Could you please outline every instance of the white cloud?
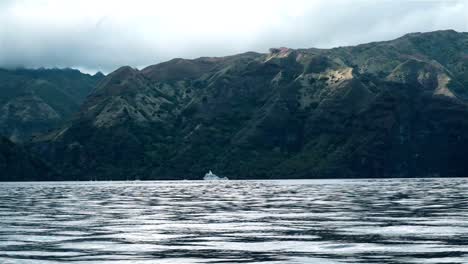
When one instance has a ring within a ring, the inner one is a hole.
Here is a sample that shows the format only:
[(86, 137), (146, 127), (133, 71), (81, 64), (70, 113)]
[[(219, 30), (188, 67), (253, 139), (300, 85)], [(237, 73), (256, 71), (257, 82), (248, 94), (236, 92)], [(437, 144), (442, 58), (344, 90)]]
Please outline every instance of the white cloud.
[(79, 67), (84, 69), (110, 71), (122, 65), (129, 65), (140, 67), (177, 57), (192, 58), (202, 56), (219, 56), (248, 51), (266, 52), (269, 47), (286, 46), (295, 48), (302, 47), (327, 47), (356, 44), (371, 41), (391, 39), (410, 32), (449, 29), (468, 32), (468, 1), (364, 1), (326, 0), (322, 1), (292, 0), (239, 0), (235, 1), (219, 0), (178, 0), (164, 1), (138, 0), (130, 1), (102, 0), (98, 1), (84, 0), (26, 0), (10, 1), (0, 1), (0, 66), (7, 67), (21, 66), (30, 67)]

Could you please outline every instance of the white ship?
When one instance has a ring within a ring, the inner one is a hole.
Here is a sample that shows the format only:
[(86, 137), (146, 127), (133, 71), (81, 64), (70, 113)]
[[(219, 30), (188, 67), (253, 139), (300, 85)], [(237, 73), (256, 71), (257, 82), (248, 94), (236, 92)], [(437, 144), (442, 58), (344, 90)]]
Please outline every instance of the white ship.
[(203, 178), (206, 181), (213, 181), (228, 180), (228, 178), (226, 177), (220, 177), (215, 174), (210, 170), (208, 173), (207, 172)]

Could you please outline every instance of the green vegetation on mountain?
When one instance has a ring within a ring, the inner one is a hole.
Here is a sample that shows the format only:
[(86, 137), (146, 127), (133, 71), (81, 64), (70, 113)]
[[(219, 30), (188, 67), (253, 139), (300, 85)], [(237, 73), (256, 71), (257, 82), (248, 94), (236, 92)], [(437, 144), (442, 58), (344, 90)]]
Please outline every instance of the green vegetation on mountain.
[(198, 179), (209, 169), (229, 178), (287, 178), (468, 176), (468, 159), (464, 152), (468, 147), (468, 34), (449, 30), (426, 33), (413, 33), (391, 41), (328, 49), (300, 49), (276, 48), (265, 54), (251, 52), (228, 57), (214, 58), (205, 57), (192, 60), (176, 59), (139, 70), (124, 66), (108, 75), (84, 102), (74, 119), (56, 131), (39, 138), (30, 146), (70, 179)]
[(78, 70), (66, 69), (20, 69), (12, 70), (0, 69), (0, 135), (6, 136), (12, 140), (20, 142), (29, 140), (32, 136), (47, 132), (60, 126), (74, 114), (86, 97), (96, 85), (98, 81), (103, 78), (102, 74), (97, 74), (93, 76), (79, 72)]

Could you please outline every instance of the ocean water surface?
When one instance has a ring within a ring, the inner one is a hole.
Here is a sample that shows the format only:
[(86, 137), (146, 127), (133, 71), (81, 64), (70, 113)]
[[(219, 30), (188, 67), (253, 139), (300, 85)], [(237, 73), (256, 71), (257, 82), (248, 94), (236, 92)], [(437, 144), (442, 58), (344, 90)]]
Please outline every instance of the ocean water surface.
[(441, 179), (328, 180), (231, 181), (215, 182), (193, 181), (133, 182), (56, 182), (0, 183), (0, 263), (118, 263), (318, 263), (322, 264), (339, 263), (468, 263), (468, 179), (458, 178)]

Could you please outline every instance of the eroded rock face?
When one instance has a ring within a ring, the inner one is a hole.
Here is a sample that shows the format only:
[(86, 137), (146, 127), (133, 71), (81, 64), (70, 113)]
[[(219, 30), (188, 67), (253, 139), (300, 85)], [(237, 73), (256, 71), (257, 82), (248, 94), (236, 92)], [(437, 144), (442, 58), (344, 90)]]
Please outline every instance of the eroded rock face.
[(314, 49), (295, 50), (286, 48), (271, 49), (269, 54), (247, 53), (223, 58), (177, 59), (138, 70), (124, 67), (107, 76), (87, 99), (76, 119), (65, 127), (36, 143), (34, 148), (60, 169), (76, 177), (87, 179), (97, 176), (102, 179), (129, 179), (199, 178), (209, 169), (213, 169), (230, 178), (271, 178), (360, 177), (468, 176), (468, 163), (463, 150), (468, 147), (468, 66), (466, 58), (468, 53), (468, 34), (450, 31), (411, 34), (395, 40), (326, 50)]

